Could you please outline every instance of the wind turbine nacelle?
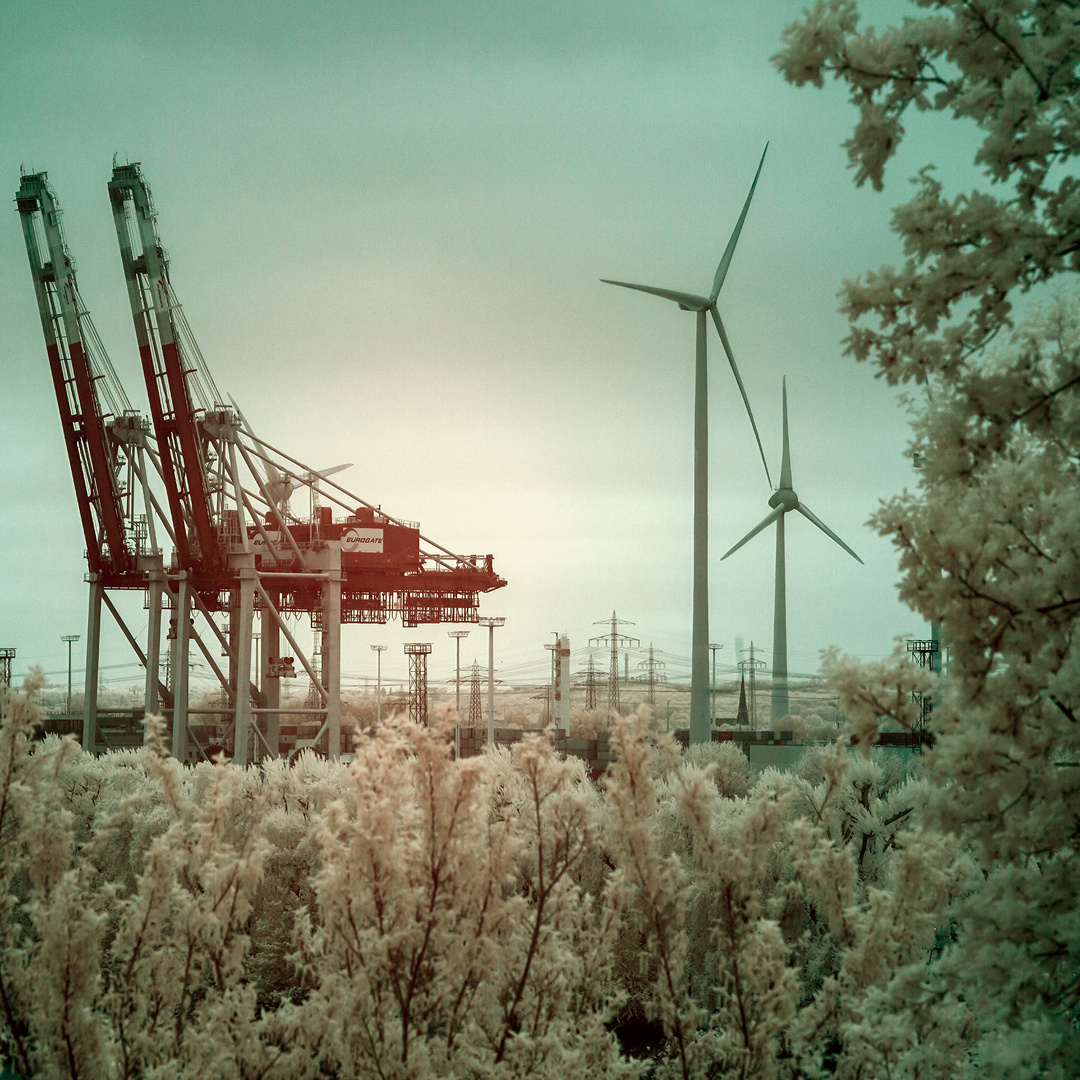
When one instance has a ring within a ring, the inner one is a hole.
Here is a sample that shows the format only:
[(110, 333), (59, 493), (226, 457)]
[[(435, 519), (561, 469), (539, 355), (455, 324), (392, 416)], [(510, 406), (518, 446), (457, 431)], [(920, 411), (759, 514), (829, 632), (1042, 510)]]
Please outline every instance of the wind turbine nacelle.
[(775, 509), (782, 507), (785, 513), (796, 509), (799, 501), (796, 493), (790, 488), (776, 490), (769, 499), (769, 505)]

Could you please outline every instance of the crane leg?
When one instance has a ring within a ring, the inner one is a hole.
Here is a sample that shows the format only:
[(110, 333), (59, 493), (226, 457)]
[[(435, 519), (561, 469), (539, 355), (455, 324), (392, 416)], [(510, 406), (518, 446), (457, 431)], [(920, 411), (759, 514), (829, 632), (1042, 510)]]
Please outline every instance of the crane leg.
[[(254, 567), (240, 569), (238, 624), (236, 628), (236, 649), (237, 653), (234, 743), (234, 763), (242, 768), (247, 764), (250, 727), (253, 716), (251, 708), (250, 681), (252, 650), (254, 587)], [(250, 555), (246, 558), (254, 562)]]
[(149, 715), (158, 713), (161, 707), (159, 695), (160, 639), (163, 583), (161, 567), (149, 573), (148, 604), (148, 625), (146, 659), (146, 675), (144, 701), (144, 714)]
[[(263, 706), (268, 710), (265, 714), (265, 729), (266, 741), (273, 756), (279, 756), (280, 734), (280, 721), (281, 679), (275, 675), (270, 675), (269, 660), (280, 656), (281, 635), (277, 620), (264, 604), (261, 617), (261, 659), (260, 688), (262, 692)], [(280, 602), (279, 597), (275, 592), (271, 592), (271, 597), (276, 607)]]
[(189, 662), (191, 590), (187, 572), (181, 570), (177, 586), (176, 617), (176, 634), (173, 645), (174, 650), (173, 673), (174, 695), (172, 725), (172, 755), (177, 761), (186, 762), (188, 754), (188, 729)]
[(322, 616), (323, 624), (322, 653), (322, 684), (326, 692), (326, 723), (328, 738), (328, 756), (330, 760), (338, 760), (341, 754), (340, 657), (341, 631), (341, 595), (340, 546), (335, 543), (319, 554), (326, 561), (326, 568), (330, 573), (322, 588)]
[(82, 744), (84, 752), (93, 753), (97, 739), (97, 700), (102, 598), (104, 589), (96, 574), (91, 574), (90, 578), (84, 687), (83, 726)]

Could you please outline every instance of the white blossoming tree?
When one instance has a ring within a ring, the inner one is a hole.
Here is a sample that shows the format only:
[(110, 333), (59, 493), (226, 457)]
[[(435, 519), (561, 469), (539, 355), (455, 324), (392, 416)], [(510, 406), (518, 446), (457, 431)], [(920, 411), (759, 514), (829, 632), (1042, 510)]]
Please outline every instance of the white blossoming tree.
[[(925, 382), (927, 393), (914, 407), (915, 447), (926, 461), (918, 491), (884, 503), (873, 521), (900, 552), (902, 598), (929, 620), (939, 622), (951, 656), (948, 684), (923, 683), (935, 698), (936, 748), (927, 757), (931, 781), (920, 843), (956, 836), (971, 853), (980, 871), (977, 889), (946, 913), (941, 954), (929, 968), (901, 969), (847, 1036), (876, 1044), (890, 1075), (1069, 1076), (1080, 1059), (1080, 862), (1080, 670), (1075, 639), (1080, 594), (1080, 305), (1065, 293), (1014, 318), (1020, 297), (1038, 283), (1065, 282), (1080, 266), (1080, 185), (1070, 164), (1080, 149), (1080, 13), (1073, 3), (1008, 0), (918, 0), (925, 13), (879, 33), (861, 29), (853, 0), (822, 0), (788, 31), (776, 63), (789, 81), (822, 85), (827, 74), (846, 84), (860, 117), (847, 149), (859, 183), (883, 184), (884, 167), (901, 140), (909, 109), (942, 111), (978, 127), (982, 140), (975, 160), (993, 187), (948, 198), (929, 167), (918, 175), (916, 197), (893, 213), (908, 260), (844, 285), (843, 303), (853, 325), (847, 348), (859, 359), (871, 359), (888, 380)], [(891, 670), (866, 670), (834, 657), (831, 670), (849, 713), (869, 735), (883, 717), (906, 722), (904, 701), (915, 680), (899, 658)]]

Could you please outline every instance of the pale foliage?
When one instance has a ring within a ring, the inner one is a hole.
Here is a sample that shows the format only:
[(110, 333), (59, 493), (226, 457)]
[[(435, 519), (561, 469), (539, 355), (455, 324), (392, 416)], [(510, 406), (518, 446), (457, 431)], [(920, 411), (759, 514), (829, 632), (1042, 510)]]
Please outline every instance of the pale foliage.
[(87, 757), (71, 739), (31, 743), (31, 688), (7, 701), (0, 745), (0, 874), (3, 936), (0, 963), (3, 1053), (22, 1076), (551, 1076), (632, 1074), (605, 1025), (621, 994), (612, 973), (613, 940), (622, 915), (612, 890), (583, 888), (593, 850), (596, 794), (579, 762), (559, 760), (546, 742), (528, 739), (513, 752), (460, 763), (451, 761), (449, 731), (419, 728), (395, 718), (359, 745), (351, 768), (304, 755), (292, 769), (277, 761), (246, 772), (223, 764), (183, 768), (164, 754), (156, 721), (141, 752)]
[(868, 180), (880, 190), (886, 164), (905, 135), (904, 119), (909, 110), (939, 111), (976, 126), (981, 140), (975, 161), (993, 185), (993, 194), (978, 190), (948, 198), (929, 165), (916, 177), (916, 198), (894, 210), (893, 229), (902, 239), (907, 262), (900, 269), (888, 266), (844, 286), (844, 308), (855, 325), (847, 344), (858, 359), (873, 357), (889, 381), (924, 380), (934, 373), (949, 373), (1008, 324), (1014, 295), (1059, 274), (1080, 269), (1080, 181), (1068, 166), (1080, 149), (1080, 71), (1080, 17), (1074, 4), (1053, 0), (913, 0), (926, 13), (880, 31), (860, 28), (856, 0), (817, 0), (813, 8), (784, 32), (784, 49), (773, 60), (789, 82), (822, 86), (827, 74), (846, 84), (860, 118), (846, 146), (858, 185)]
[(879, 723), (912, 726), (911, 691), (933, 695), (936, 745), (926, 759), (924, 810), (907, 851), (960, 842), (976, 870), (971, 891), (941, 914), (934, 963), (899, 969), (846, 1038), (865, 1038), (890, 1076), (1066, 1077), (1075, 1075), (1080, 1055), (1080, 947), (1078, 843), (1080, 839), (1080, 667), (1074, 644), (1080, 591), (1080, 303), (1064, 295), (1011, 323), (1015, 295), (1080, 266), (1080, 184), (1069, 166), (1080, 146), (1080, 15), (1075, 4), (1008, 0), (917, 0), (929, 13), (879, 33), (861, 32), (852, 0), (827, 0), (789, 29), (777, 65), (797, 85), (832, 74), (847, 84), (861, 117), (847, 149), (861, 181), (881, 186), (884, 163), (896, 149), (906, 108), (942, 110), (977, 124), (982, 140), (975, 162), (995, 185), (994, 196), (976, 192), (948, 201), (928, 169), (919, 174), (917, 198), (893, 214), (909, 262), (845, 286), (846, 309), (856, 325), (848, 346), (858, 358), (872, 357), (888, 380), (925, 380), (928, 393), (914, 408), (915, 448), (925, 462), (919, 489), (883, 504), (872, 522), (900, 552), (901, 597), (928, 620), (938, 622), (951, 656), (948, 681), (917, 671), (900, 655), (873, 667), (830, 656), (825, 664), (863, 746), (873, 743)]
[[(642, 1070), (612, 1034), (651, 1059), (653, 1075), (778, 1076), (813, 1070), (838, 1057), (836, 1035), (887, 985), (893, 965), (924, 962), (933, 943), (935, 914), (965, 878), (949, 845), (906, 852), (901, 842), (922, 789), (907, 782), (891, 786), (877, 766), (839, 748), (821, 753), (804, 778), (768, 773), (751, 787), (745, 757), (729, 743), (681, 757), (644, 710), (611, 723), (619, 759), (600, 788), (590, 782), (581, 761), (560, 759), (540, 737), (480, 758), (452, 761), (450, 727), (420, 728), (396, 718), (360, 741), (351, 767), (305, 755), (291, 768), (278, 761), (244, 772), (223, 764), (183, 768), (166, 756), (156, 720), (143, 750), (89, 758), (69, 739), (31, 742), (31, 689), (8, 697), (0, 742), (0, 902), (4, 903), (0, 975), (3, 1051), (19, 1075), (69, 1077), (219, 1076), (223, 1077), (632, 1076)], [(646, 1016), (659, 1025), (634, 1042)]]

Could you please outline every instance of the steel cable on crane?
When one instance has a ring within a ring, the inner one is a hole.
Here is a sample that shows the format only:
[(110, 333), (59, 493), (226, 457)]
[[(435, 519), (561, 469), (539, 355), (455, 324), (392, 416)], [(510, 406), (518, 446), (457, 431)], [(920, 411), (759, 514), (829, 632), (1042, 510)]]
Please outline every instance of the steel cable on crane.
[(116, 417), (134, 411), (113, 366), (110, 358), (91, 318), (90, 313), (77, 289), (73, 293), (77, 318), (81, 336), (92, 361), (92, 371), (96, 367), (100, 376), (95, 382), (95, 389), (100, 388), (111, 413)]
[(209, 411), (224, 407), (223, 400), (184, 313), (182, 306), (176, 298), (170, 282), (166, 278), (164, 282), (175, 323), (179, 331), (179, 338), (183, 342), (185, 357), (193, 366), (188, 370), (195, 375), (194, 381), (196, 394), (203, 408)]

